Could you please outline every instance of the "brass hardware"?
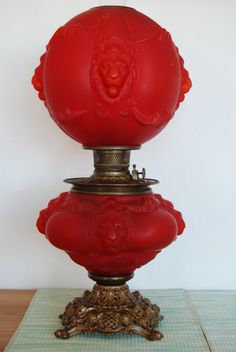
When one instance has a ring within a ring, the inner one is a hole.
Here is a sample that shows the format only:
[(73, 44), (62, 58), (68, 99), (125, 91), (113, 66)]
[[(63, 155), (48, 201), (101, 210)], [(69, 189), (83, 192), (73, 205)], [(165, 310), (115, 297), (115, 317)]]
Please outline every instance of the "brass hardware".
[[(73, 185), (71, 191), (89, 194), (123, 195), (124, 194), (142, 194), (151, 193), (151, 188), (148, 186), (158, 183), (158, 181), (153, 179), (145, 179), (145, 169), (143, 168), (142, 172), (138, 172), (134, 166), (131, 174), (129, 170), (130, 158), (130, 151), (133, 149), (139, 149), (139, 147), (107, 147), (83, 147), (86, 149), (92, 149), (94, 158), (94, 172), (89, 178), (76, 178), (66, 179), (65, 182)], [(138, 177), (142, 174), (142, 178)]]
[(92, 273), (89, 272), (88, 275), (92, 280), (96, 281), (97, 284), (107, 286), (117, 286), (125, 284), (128, 280), (132, 279), (134, 275), (134, 273), (129, 274), (131, 275), (119, 276), (115, 277), (103, 276)]
[(133, 169), (131, 175), (133, 180), (139, 180), (139, 175), (142, 175), (142, 179), (145, 179), (146, 173), (146, 172), (145, 168), (142, 168), (142, 172), (139, 172), (136, 168), (136, 164), (133, 164)]
[(55, 332), (57, 338), (66, 339), (76, 334), (85, 333), (92, 333), (99, 332), (105, 335), (112, 335), (118, 333), (138, 334), (143, 336), (150, 341), (159, 340), (164, 336), (158, 331), (154, 329), (163, 318), (159, 313), (160, 311), (158, 306), (151, 303), (149, 299), (143, 298), (138, 291), (131, 293), (129, 289), (128, 285), (124, 284), (119, 286), (105, 286), (96, 284), (91, 291), (86, 290), (81, 298), (76, 298), (66, 306), (64, 313), (58, 317), (62, 320), (64, 328), (60, 329)]
[(140, 145), (136, 146), (110, 146), (112, 145), (104, 146), (93, 146), (95, 147), (83, 145), (83, 149), (88, 150), (128, 150), (126, 149), (133, 150), (137, 150), (141, 149), (141, 147)]
[(72, 192), (78, 192), (88, 194), (112, 195), (143, 194), (152, 193), (152, 189), (148, 186), (158, 183), (158, 180), (151, 179), (139, 180), (135, 182), (131, 179), (129, 183), (116, 183), (116, 180), (110, 178), (108, 183), (102, 183), (102, 181), (95, 183), (99, 180), (95, 180), (92, 182), (90, 178), (73, 178), (71, 179), (67, 179), (63, 181), (73, 185), (71, 189)]

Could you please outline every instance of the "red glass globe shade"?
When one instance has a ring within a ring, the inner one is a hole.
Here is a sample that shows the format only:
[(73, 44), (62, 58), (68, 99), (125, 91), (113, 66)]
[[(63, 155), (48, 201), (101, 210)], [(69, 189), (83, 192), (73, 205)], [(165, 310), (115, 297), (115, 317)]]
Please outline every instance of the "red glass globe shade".
[(39, 97), (43, 100), (52, 118), (63, 131), (77, 141), (87, 146), (137, 146), (151, 139), (159, 133), (173, 116), (180, 103), (184, 98), (184, 94), (189, 91), (191, 84), (188, 73), (184, 67), (184, 63), (168, 32), (148, 17), (131, 8), (114, 6), (103, 6), (93, 8), (75, 17), (58, 29), (49, 42), (46, 53), (41, 57), (40, 65), (35, 71), (32, 81), (35, 88), (39, 93)]

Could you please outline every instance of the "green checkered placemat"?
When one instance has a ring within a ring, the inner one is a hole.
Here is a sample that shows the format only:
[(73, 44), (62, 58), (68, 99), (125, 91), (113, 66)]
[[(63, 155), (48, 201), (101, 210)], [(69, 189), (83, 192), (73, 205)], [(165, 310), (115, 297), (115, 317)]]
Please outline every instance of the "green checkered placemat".
[(56, 351), (93, 352), (152, 352), (156, 351), (163, 352), (170, 351), (181, 352), (210, 352), (200, 327), (198, 319), (184, 290), (145, 290), (140, 292), (146, 297), (150, 298), (152, 302), (158, 304), (161, 308), (161, 312), (164, 316), (164, 320), (160, 322), (158, 329), (164, 334), (164, 338), (159, 341), (148, 341), (141, 336), (120, 334), (106, 337), (99, 334), (78, 335), (66, 340), (61, 340), (54, 337), (54, 331), (62, 326), (57, 316), (64, 311), (65, 305), (75, 297), (82, 295), (83, 290), (51, 289), (40, 289), (36, 293), (28, 309), (22, 322), (5, 350), (6, 352), (21, 351), (27, 352)]
[(210, 347), (210, 351), (215, 352), (236, 352), (236, 291), (190, 291), (189, 294), (193, 303), (196, 313), (198, 316), (200, 323)]

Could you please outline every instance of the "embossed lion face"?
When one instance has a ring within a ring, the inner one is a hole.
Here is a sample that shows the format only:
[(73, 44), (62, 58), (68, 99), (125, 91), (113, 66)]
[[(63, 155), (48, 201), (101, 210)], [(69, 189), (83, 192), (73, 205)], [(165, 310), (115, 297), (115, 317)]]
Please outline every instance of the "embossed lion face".
[(102, 237), (103, 242), (106, 248), (109, 252), (116, 252), (119, 248), (122, 242), (125, 241), (125, 237), (127, 237), (128, 233), (128, 232), (127, 228), (123, 225), (119, 223), (106, 223), (102, 225), (99, 232)]
[(125, 84), (130, 72), (128, 63), (126, 60), (125, 56), (120, 54), (118, 50), (113, 49), (111, 53), (105, 57), (101, 61), (99, 65), (99, 74), (105, 90), (107, 94), (110, 98), (116, 98), (120, 95), (121, 91)]
[(134, 81), (136, 74), (134, 55), (134, 50), (123, 40), (114, 36), (113, 36), (102, 43), (97, 49), (92, 61), (91, 78), (99, 94), (105, 101), (109, 101), (111, 102), (118, 99), (123, 95), (127, 94), (131, 85)]

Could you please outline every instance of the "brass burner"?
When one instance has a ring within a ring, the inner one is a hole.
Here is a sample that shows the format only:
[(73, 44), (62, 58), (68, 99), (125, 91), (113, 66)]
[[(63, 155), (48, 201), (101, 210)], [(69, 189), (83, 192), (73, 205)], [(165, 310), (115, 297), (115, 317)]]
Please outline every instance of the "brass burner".
[(65, 182), (73, 185), (71, 191), (76, 192), (90, 194), (114, 195), (135, 194), (144, 194), (151, 193), (151, 189), (150, 186), (159, 182), (157, 180), (145, 178), (146, 173), (144, 167), (140, 173), (136, 168), (134, 163), (132, 173), (129, 169), (130, 163), (130, 151), (133, 149), (138, 149), (141, 147), (120, 147), (115, 146), (113, 147), (93, 147), (95, 148), (83, 147), (86, 149), (93, 149), (94, 165), (94, 172), (90, 177), (72, 178), (64, 180)]
[(116, 286), (105, 286), (96, 284), (91, 291), (86, 290), (81, 298), (76, 298), (66, 306), (64, 313), (59, 316), (65, 328), (55, 331), (56, 338), (66, 339), (74, 335), (82, 333), (101, 333), (104, 335), (112, 335), (118, 333), (138, 334), (143, 336), (150, 341), (159, 340), (164, 336), (159, 331), (155, 330), (159, 322), (163, 317), (159, 314), (160, 310), (158, 306), (151, 303), (149, 299), (143, 298), (138, 291), (131, 293), (127, 284)]

